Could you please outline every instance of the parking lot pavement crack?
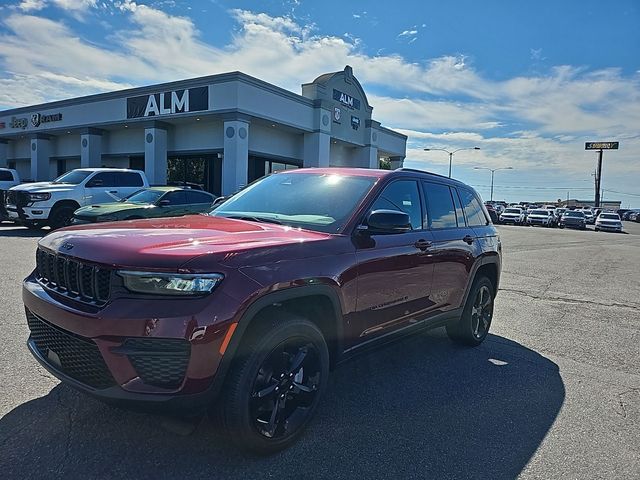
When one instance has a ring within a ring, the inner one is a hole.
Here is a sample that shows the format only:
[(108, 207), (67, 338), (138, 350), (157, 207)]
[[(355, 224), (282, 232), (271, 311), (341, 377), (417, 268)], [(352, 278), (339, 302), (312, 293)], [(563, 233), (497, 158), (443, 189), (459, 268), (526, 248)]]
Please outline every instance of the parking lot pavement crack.
[(591, 305), (603, 307), (612, 307), (630, 310), (636, 312), (640, 312), (640, 305), (628, 304), (624, 304), (616, 302), (600, 302), (587, 299), (566, 297), (550, 296), (546, 294), (549, 287), (544, 289), (543, 294), (534, 294), (530, 292), (522, 290), (506, 288), (499, 288), (499, 290), (508, 293), (525, 296), (537, 300), (552, 302), (557, 302), (569, 304), (586, 305)]

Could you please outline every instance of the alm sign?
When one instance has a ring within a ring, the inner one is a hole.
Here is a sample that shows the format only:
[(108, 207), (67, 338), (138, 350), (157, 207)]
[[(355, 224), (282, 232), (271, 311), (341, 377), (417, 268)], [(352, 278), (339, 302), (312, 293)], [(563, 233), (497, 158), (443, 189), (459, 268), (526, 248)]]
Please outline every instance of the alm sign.
[(208, 87), (201, 87), (149, 94), (141, 96), (133, 97), (127, 99), (127, 118), (151, 117), (208, 110)]

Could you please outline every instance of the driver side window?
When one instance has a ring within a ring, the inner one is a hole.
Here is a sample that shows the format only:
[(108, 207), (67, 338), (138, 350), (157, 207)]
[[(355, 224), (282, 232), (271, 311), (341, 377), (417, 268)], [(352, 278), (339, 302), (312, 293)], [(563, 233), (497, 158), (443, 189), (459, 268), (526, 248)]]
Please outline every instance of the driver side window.
[(380, 209), (401, 211), (409, 214), (411, 225), (413, 230), (420, 230), (423, 228), (422, 221), (422, 212), (418, 187), (417, 182), (413, 180), (400, 180), (392, 183), (384, 188), (384, 189), (372, 206), (371, 211)]

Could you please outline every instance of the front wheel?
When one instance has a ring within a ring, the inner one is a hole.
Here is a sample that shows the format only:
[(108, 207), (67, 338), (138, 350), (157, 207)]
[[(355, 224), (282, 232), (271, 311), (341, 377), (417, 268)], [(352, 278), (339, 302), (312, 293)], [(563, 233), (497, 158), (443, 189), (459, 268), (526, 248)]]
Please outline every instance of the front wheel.
[(476, 346), (483, 342), (488, 334), (493, 316), (494, 296), (494, 287), (491, 281), (484, 275), (475, 280), (466, 302), (461, 318), (454, 323), (447, 324), (446, 329), (447, 334), (452, 341), (462, 344), (472, 346)]
[(222, 406), (222, 421), (231, 439), (239, 448), (261, 454), (268, 454), (284, 449), (298, 438), (314, 414), (327, 382), (329, 370), (329, 354), (323, 335), (315, 325), (305, 319), (280, 312), (279, 317), (264, 322), (269, 328), (262, 328), (259, 334), (252, 335), (241, 347), (240, 355), (225, 382)]
[(74, 207), (66, 206), (62, 206), (54, 210), (50, 218), (50, 224), (52, 229), (56, 229), (64, 227), (70, 225), (72, 220), (75, 209)]

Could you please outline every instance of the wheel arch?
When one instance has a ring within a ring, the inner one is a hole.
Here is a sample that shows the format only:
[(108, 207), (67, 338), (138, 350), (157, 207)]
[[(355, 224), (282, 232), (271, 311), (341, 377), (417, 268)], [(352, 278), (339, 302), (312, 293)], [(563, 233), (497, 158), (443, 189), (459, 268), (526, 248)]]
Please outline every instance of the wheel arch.
[(74, 211), (80, 208), (80, 204), (76, 201), (71, 199), (64, 199), (62, 200), (58, 200), (52, 207), (50, 216), (57, 210), (64, 207), (69, 207), (74, 208)]
[(494, 298), (497, 294), (499, 285), (501, 266), (500, 257), (497, 255), (489, 256), (487, 255), (480, 258), (474, 265), (467, 284), (463, 301), (462, 306), (466, 304), (468, 296), (474, 283), (479, 276), (487, 276), (494, 286)]

